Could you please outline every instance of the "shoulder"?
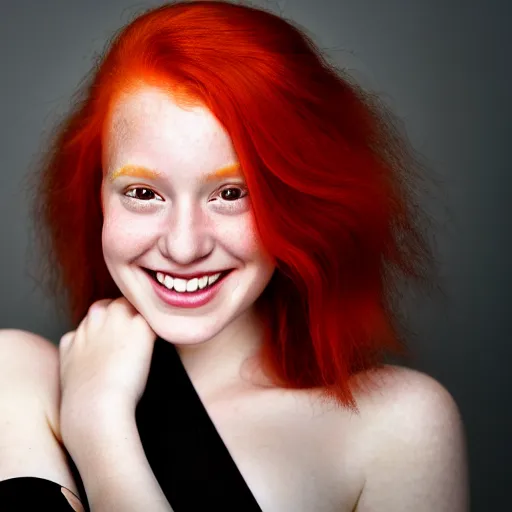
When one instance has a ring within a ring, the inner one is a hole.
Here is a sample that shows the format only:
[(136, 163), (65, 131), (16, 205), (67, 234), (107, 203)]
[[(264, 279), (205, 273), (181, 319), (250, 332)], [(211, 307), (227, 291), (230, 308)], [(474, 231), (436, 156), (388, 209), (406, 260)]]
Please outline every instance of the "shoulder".
[(397, 511), (414, 509), (418, 512), (432, 510), (457, 512), (467, 510), (467, 467), (464, 429), (458, 405), (446, 388), (433, 378), (421, 372), (397, 366), (388, 366), (373, 376), (371, 390), (358, 395), (361, 425), (361, 456), (364, 460), (366, 479), (357, 510), (359, 512), (376, 509)]
[(2, 384), (9, 383), (9, 389), (14, 385), (22, 394), (24, 390), (30, 389), (33, 400), (38, 402), (47, 415), (52, 428), (57, 425), (56, 406), (60, 398), (59, 369), (59, 356), (58, 347), (50, 341), (40, 335), (23, 330), (13, 329), (0, 329), (0, 370)]
[(13, 353), (15, 358), (20, 351), (28, 354), (36, 350), (40, 353), (54, 353), (58, 351), (57, 347), (51, 342), (45, 338), (35, 333), (19, 329), (0, 329), (0, 351), (2, 351), (2, 355), (6, 355), (9, 353)]
[(0, 330), (0, 454), (0, 480), (25, 476), (32, 476), (56, 482), (77, 494), (77, 488), (67, 463), (66, 454), (57, 433), (59, 415), (60, 389), (58, 348), (50, 341), (36, 334), (19, 330)]
[(35, 382), (54, 382), (59, 370), (59, 355), (57, 346), (42, 336), (26, 331), (14, 329), (0, 329), (0, 364), (2, 368), (2, 379), (7, 379), (11, 382), (15, 382), (19, 386), (31, 385)]
[(376, 373), (372, 380), (372, 387), (365, 393), (361, 393), (358, 399), (358, 404), (360, 408), (364, 434), (374, 447), (376, 457), (387, 456), (393, 451), (393, 455), (398, 455), (397, 451), (414, 447), (418, 449), (418, 455), (423, 450), (438, 448), (444, 444), (454, 449), (456, 445), (461, 446), (464, 435), (463, 423), (459, 409), (452, 395), (442, 384), (432, 377), (420, 371), (398, 366), (387, 366), (384, 370)]
[(459, 410), (451, 394), (442, 384), (432, 377), (420, 371), (395, 365), (387, 365), (382, 370), (378, 370), (368, 377), (368, 386), (363, 386), (364, 391), (358, 393), (357, 401), (362, 413), (371, 414), (374, 420), (383, 426), (388, 423), (408, 418), (406, 425), (414, 426), (414, 421), (418, 422), (425, 415), (435, 422), (447, 420), (460, 420)]

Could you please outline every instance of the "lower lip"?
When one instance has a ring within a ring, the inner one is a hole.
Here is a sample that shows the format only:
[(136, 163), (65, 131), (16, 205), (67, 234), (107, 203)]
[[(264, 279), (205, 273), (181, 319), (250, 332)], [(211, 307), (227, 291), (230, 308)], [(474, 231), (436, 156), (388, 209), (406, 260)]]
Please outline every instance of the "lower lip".
[(182, 308), (195, 308), (203, 306), (212, 300), (216, 295), (226, 279), (227, 275), (221, 278), (211, 286), (195, 292), (185, 292), (181, 293), (174, 290), (170, 290), (159, 284), (149, 273), (148, 276), (157, 295), (162, 301), (171, 306)]

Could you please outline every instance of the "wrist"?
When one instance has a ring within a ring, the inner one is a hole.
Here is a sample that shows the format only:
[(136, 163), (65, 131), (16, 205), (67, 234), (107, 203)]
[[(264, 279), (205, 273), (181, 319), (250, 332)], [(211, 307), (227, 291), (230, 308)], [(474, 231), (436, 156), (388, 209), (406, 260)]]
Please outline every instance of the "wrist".
[(123, 417), (119, 414), (109, 414), (103, 413), (92, 417), (74, 427), (69, 433), (68, 440), (65, 445), (74, 461), (81, 476), (89, 498), (91, 498), (91, 491), (95, 496), (106, 482), (110, 481), (110, 485), (122, 484), (123, 472), (132, 465), (134, 458), (137, 458), (144, 453), (136, 425), (135, 418), (127, 414)]
[(98, 425), (86, 435), (76, 436), (71, 454), (81, 475), (90, 505), (92, 510), (115, 512), (120, 511), (124, 512), (145, 510), (173, 512), (154, 475), (146, 457), (139, 435), (134, 414), (123, 413), (114, 415), (104, 414), (98, 421)]
[(126, 400), (119, 399), (115, 400), (110, 397), (97, 399), (89, 402), (77, 401), (75, 405), (61, 411), (61, 433), (64, 444), (72, 455), (81, 449), (88, 450), (92, 443), (104, 444), (117, 436), (123, 435), (124, 431), (136, 432), (135, 407), (131, 406)]

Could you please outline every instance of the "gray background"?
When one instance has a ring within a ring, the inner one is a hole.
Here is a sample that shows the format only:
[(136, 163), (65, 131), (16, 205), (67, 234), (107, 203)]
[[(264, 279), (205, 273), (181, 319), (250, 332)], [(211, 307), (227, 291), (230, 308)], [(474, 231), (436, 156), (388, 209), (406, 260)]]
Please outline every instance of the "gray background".
[[(284, 14), (305, 27), (338, 64), (349, 67), (363, 84), (382, 94), (393, 110), (403, 119), (411, 142), (443, 180), (444, 198), (451, 213), (449, 223), (438, 235), (438, 246), (448, 301), (424, 304), (414, 315), (418, 336), (411, 341), (417, 368), (431, 374), (447, 387), (460, 406), (468, 434), (473, 511), (509, 510), (511, 445), (508, 438), (512, 428), (509, 369), (511, 357), (511, 274), (508, 267), (512, 235), (507, 201), (512, 183), (510, 175), (510, 90), (512, 85), (510, 65), (510, 27), (512, 4), (496, 0), (338, 0), (291, 0), (269, 3), (262, 0), (253, 4), (284, 10)], [(136, 11), (161, 2), (134, 2), (130, 0), (2, 0), (0, 9), (1, 165), (0, 227), (2, 246), (0, 327), (22, 328), (40, 333), (56, 342), (66, 329), (66, 322), (55, 313), (54, 305), (43, 296), (28, 270), (29, 228), (28, 205), (22, 182), (40, 147), (43, 135), (65, 109), (74, 90), (113, 31), (125, 24)]]

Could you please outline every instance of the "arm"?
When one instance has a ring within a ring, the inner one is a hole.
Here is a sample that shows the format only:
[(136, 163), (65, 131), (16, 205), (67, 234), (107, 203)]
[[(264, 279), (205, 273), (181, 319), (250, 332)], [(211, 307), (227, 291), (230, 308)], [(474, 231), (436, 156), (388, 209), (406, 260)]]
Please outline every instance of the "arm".
[(156, 335), (147, 322), (123, 296), (115, 300), (105, 299), (94, 302), (76, 330), (66, 333), (59, 343), (61, 396), (60, 405), (60, 431), (62, 440), (79, 471), (92, 512), (173, 512), (150, 467), (141, 443), (135, 419), (136, 406), (145, 389), (150, 368)]
[(94, 414), (95, 428), (87, 431), (81, 429), (73, 435), (73, 442), (67, 447), (77, 466), (82, 478), (92, 512), (141, 512), (145, 511), (158, 512), (173, 512), (156, 479), (147, 460), (139, 437), (134, 414), (107, 414)]
[(385, 407), (380, 411), (378, 420), (369, 433), (368, 444), (373, 446), (371, 455), (367, 460), (366, 482), (357, 505), (356, 512), (411, 512), (465, 512), (469, 511), (468, 472), (464, 430), (458, 409), (451, 395), (435, 380), (418, 372), (410, 373), (408, 383), (396, 385), (385, 399)]
[(59, 361), (57, 349), (51, 342), (35, 334), (19, 330), (1, 328), (0, 333), (0, 510), (36, 510), (43, 505), (52, 510), (84, 511), (78, 498), (79, 491), (67, 462), (67, 455), (54, 432), (53, 426), (58, 415), (59, 387)]

